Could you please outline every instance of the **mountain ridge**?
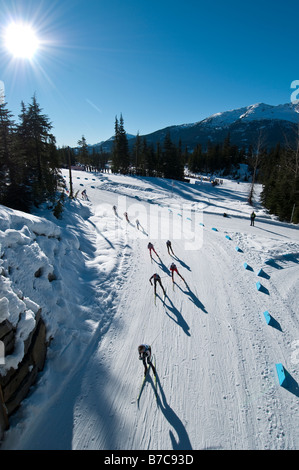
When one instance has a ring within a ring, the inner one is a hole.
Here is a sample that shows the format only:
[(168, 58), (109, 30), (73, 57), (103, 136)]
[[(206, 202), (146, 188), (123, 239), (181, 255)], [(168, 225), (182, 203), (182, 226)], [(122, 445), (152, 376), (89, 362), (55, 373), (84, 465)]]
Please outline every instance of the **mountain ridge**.
[[(229, 133), (231, 144), (241, 147), (247, 148), (255, 144), (260, 138), (264, 146), (268, 148), (274, 147), (278, 142), (282, 145), (289, 143), (291, 145), (295, 142), (297, 129), (299, 124), (299, 102), (291, 102), (286, 104), (276, 105), (269, 105), (265, 103), (258, 103), (243, 107), (217, 113), (197, 122), (178, 125), (171, 125), (148, 134), (140, 135), (143, 140), (144, 137), (149, 145), (158, 143), (162, 144), (168, 132), (173, 142), (176, 146), (180, 141), (183, 149), (186, 148), (191, 151), (200, 143), (204, 149), (210, 143), (222, 143)], [(109, 139), (90, 146), (90, 147), (109, 152), (112, 150), (113, 140), (113, 136)], [(135, 144), (136, 136), (128, 133), (129, 146), (131, 147)]]

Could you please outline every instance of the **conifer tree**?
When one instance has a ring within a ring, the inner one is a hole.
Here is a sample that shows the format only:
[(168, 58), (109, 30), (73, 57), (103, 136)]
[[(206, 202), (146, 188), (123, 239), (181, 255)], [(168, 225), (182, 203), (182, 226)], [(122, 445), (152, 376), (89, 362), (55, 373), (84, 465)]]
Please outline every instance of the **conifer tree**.
[(118, 173), (119, 171), (120, 166), (119, 151), (119, 124), (117, 116), (115, 118), (115, 127), (114, 125), (115, 132), (113, 144), (112, 157), (112, 172), (114, 173)]
[(112, 160), (112, 172), (120, 172), (127, 175), (129, 169), (130, 161), (129, 149), (127, 137), (126, 132), (124, 128), (124, 122), (122, 113), (118, 122), (117, 116), (115, 119), (115, 132), (113, 149)]
[(14, 160), (15, 155), (14, 148), (14, 122), (12, 119), (12, 115), (7, 108), (7, 103), (0, 103), (0, 176), (1, 180), (0, 191), (0, 200), (4, 205), (8, 197), (8, 193), (11, 186), (16, 187), (17, 169)]
[(124, 122), (122, 114), (121, 113), (119, 124), (119, 133), (118, 142), (119, 146), (120, 166), (121, 171), (123, 174), (127, 174), (129, 169), (130, 160), (129, 151), (128, 141), (125, 129), (124, 128)]
[(199, 144), (198, 144), (192, 153), (189, 158), (188, 165), (189, 170), (193, 173), (200, 173), (198, 172), (202, 171), (202, 146)]
[(89, 156), (88, 147), (86, 139), (84, 135), (82, 135), (82, 138), (77, 141), (79, 147), (78, 156), (78, 158), (79, 162), (86, 166), (89, 162)]
[(30, 193), (31, 203), (37, 206), (55, 193), (60, 179), (59, 173), (57, 169), (58, 162), (54, 136), (50, 133), (52, 126), (47, 116), (42, 114), (42, 110), (37, 102), (35, 94), (27, 108), (22, 102), (22, 110), (20, 116), (20, 122), (17, 128), (17, 132), (18, 142), (22, 144), (24, 164), (25, 170), (23, 183), (30, 188)]
[(165, 178), (180, 180), (182, 180), (184, 176), (184, 170), (182, 158), (178, 148), (173, 144), (170, 137), (170, 133), (168, 132), (165, 137), (163, 145), (162, 157), (163, 165), (163, 173)]

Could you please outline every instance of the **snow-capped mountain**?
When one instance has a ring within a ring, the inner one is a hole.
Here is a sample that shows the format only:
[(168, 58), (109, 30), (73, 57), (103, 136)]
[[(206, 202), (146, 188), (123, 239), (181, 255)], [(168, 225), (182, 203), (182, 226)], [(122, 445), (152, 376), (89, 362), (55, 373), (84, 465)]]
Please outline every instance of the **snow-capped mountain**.
[[(194, 123), (170, 126), (140, 137), (145, 137), (148, 144), (155, 144), (158, 142), (162, 144), (168, 132), (173, 142), (177, 144), (181, 141), (183, 150), (186, 146), (189, 150), (193, 150), (197, 144), (201, 144), (204, 150), (209, 141), (213, 143), (222, 143), (229, 133), (231, 143), (241, 148), (248, 148), (250, 145), (254, 146), (260, 137), (262, 141), (263, 145), (269, 148), (274, 147), (278, 142), (282, 145), (295, 143), (294, 142), (298, 134), (299, 114), (299, 103), (289, 103), (275, 106), (263, 103), (259, 103), (244, 107), (214, 114), (200, 121)], [(112, 147), (113, 138), (95, 145), (98, 148), (102, 147), (103, 151), (110, 151)], [(134, 144), (135, 140), (134, 136), (130, 135), (129, 144), (131, 148)]]
[(258, 103), (248, 106), (233, 110), (215, 114), (200, 122), (202, 124), (208, 124), (215, 127), (224, 126), (228, 126), (238, 121), (247, 122), (267, 120), (277, 120), (286, 121), (294, 123), (299, 123), (299, 104), (289, 103), (282, 105), (274, 106), (263, 103)]
[(204, 149), (209, 142), (216, 143), (222, 143), (229, 133), (231, 143), (241, 148), (243, 147), (247, 148), (251, 145), (255, 145), (260, 137), (264, 146), (269, 148), (274, 147), (278, 142), (282, 145), (288, 144), (292, 144), (296, 138), (296, 131), (298, 130), (299, 118), (299, 104), (289, 103), (282, 105), (273, 106), (262, 103), (258, 103), (245, 107), (228, 111), (216, 113), (205, 119), (196, 123), (173, 126), (160, 130), (146, 136), (148, 143), (163, 142), (165, 136), (169, 131), (172, 141), (177, 144), (180, 140), (183, 148), (187, 147), (190, 150), (194, 149), (197, 144), (201, 144)]

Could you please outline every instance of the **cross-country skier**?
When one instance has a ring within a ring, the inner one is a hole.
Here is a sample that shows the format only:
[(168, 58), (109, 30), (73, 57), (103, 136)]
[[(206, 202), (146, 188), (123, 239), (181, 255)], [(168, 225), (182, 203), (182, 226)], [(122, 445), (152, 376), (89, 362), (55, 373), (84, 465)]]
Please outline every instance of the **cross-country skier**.
[(250, 220), (251, 218), (251, 226), (254, 226), (254, 222), (256, 217), (256, 215), (254, 211), (251, 213)]
[(151, 255), (152, 250), (159, 258), (159, 256), (156, 252), (152, 243), (150, 241), (148, 244), (148, 248), (150, 253), (151, 260), (152, 258), (152, 253)]
[(185, 280), (178, 271), (177, 266), (176, 267), (175, 263), (172, 263), (170, 267), (171, 274), (172, 278), (172, 282), (174, 282), (174, 273), (175, 271), (184, 282), (185, 282)]
[[(172, 250), (172, 245), (170, 240), (167, 240), (166, 244), (167, 246), (168, 253), (170, 254), (172, 253), (174, 256), (173, 248)], [(171, 253), (170, 252), (171, 250)]]
[(127, 221), (128, 222), (129, 222), (128, 213), (126, 212), (124, 212), (124, 215)]
[(147, 371), (147, 367), (146, 362), (152, 368), (154, 375), (156, 375), (156, 371), (151, 361), (151, 346), (150, 346), (146, 344), (143, 344), (138, 346), (139, 360), (141, 360), (143, 361), (144, 369), (144, 375), (146, 375)]
[(165, 297), (165, 293), (166, 293), (161, 281), (161, 279), (159, 275), (160, 274), (154, 273), (156, 274), (153, 274), (149, 280), (152, 286), (152, 279), (154, 282), (154, 292), (156, 296), (156, 286), (157, 282), (159, 283), (163, 291)]

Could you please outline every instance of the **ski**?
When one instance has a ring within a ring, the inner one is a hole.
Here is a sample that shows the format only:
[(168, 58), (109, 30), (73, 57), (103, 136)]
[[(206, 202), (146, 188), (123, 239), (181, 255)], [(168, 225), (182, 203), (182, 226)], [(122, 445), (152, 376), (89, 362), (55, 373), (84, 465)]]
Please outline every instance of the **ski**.
[(155, 371), (154, 376), (154, 385), (156, 400), (156, 402), (158, 397), (157, 392), (157, 376), (156, 363), (156, 359), (155, 355), (153, 356), (154, 366)]
[(145, 384), (147, 376), (149, 372), (149, 368), (148, 366), (146, 373), (143, 378), (139, 391), (137, 398), (137, 403), (139, 406), (139, 401)]
[(164, 292), (163, 302), (163, 306), (165, 306), (166, 294), (166, 288)]

